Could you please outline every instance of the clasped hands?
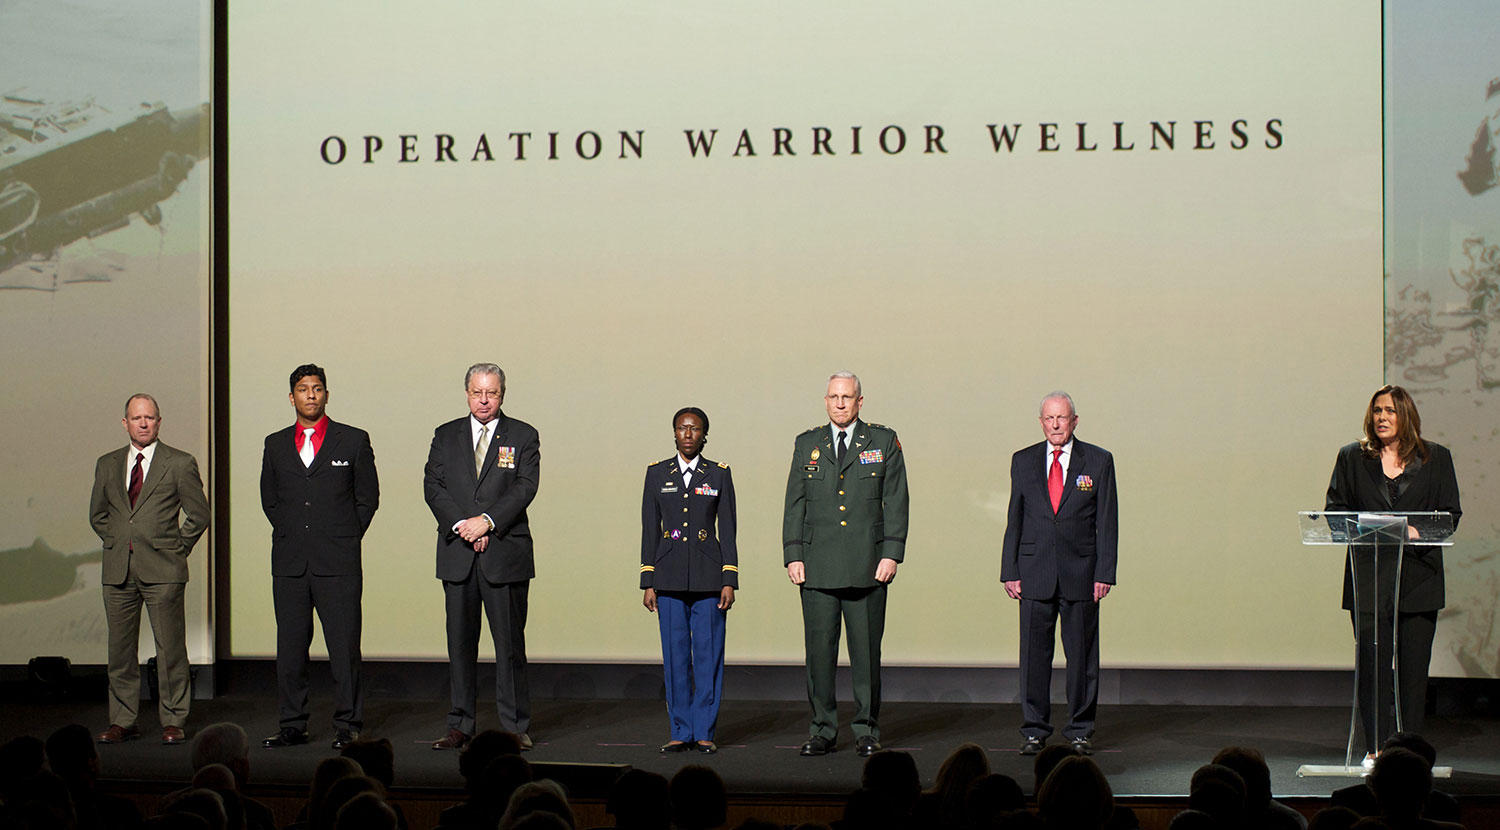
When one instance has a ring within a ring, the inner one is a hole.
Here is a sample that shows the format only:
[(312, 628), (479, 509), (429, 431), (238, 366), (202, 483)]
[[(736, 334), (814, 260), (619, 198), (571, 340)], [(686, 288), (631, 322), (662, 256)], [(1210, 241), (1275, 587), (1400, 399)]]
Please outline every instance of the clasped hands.
[(476, 552), (483, 552), (487, 547), (489, 540), (489, 534), (492, 528), (489, 522), (484, 516), (480, 515), (466, 519), (456, 525), (455, 530), (460, 537), (471, 544)]

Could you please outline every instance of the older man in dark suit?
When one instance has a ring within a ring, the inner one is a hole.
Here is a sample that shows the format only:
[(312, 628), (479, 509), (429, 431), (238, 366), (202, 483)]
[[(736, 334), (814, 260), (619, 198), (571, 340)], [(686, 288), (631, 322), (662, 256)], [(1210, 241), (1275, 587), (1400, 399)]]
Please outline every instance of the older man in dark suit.
[(1037, 755), (1053, 731), (1050, 719), (1050, 684), (1057, 619), (1061, 616), (1063, 645), (1067, 661), (1067, 695), (1070, 719), (1062, 732), (1076, 750), (1089, 755), (1097, 708), (1099, 660), (1098, 639), (1099, 604), (1116, 581), (1118, 516), (1113, 458), (1109, 451), (1073, 438), (1078, 418), (1072, 399), (1066, 392), (1056, 391), (1043, 398), (1039, 418), (1046, 440), (1014, 453), (1011, 466), (1011, 489), (1000, 576), (1009, 597), (1020, 600), (1020, 682), (1022, 693), (1022, 755)]
[(532, 539), (526, 510), (539, 489), (539, 435), (533, 427), (502, 413), (506, 375), (496, 363), (480, 363), (468, 368), (464, 382), (470, 414), (436, 428), (424, 474), (424, 496), (437, 522), (436, 575), (444, 583), (452, 708), (447, 718), (447, 734), (432, 745), (437, 750), (460, 750), (476, 731), (477, 661), (481, 607), (487, 617), (496, 651), (496, 697), (500, 728), (518, 735), (523, 749), (530, 749), (530, 706), (525, 639), (529, 582), (535, 576)]
[(158, 672), (158, 702), (163, 744), (182, 744), (185, 739), (184, 728), (190, 705), (189, 666), (185, 635), (185, 588), (189, 575), (187, 556), (209, 525), (210, 512), (195, 457), (158, 441), (161, 418), (155, 398), (142, 392), (127, 399), (123, 421), (130, 444), (98, 458), (90, 504), (90, 522), (103, 544), (102, 584), (108, 630), (109, 726), (96, 740), (113, 744), (140, 736), (137, 719), (140, 696), (140, 671), (137, 649), (142, 604), (147, 608), (155, 641)]
[(379, 505), (379, 485), (370, 438), (364, 430), (331, 421), (324, 413), (329, 397), (324, 369), (308, 363), (291, 372), (289, 399), (296, 412), (296, 424), (266, 437), (261, 478), (262, 507), (273, 528), (272, 553), (273, 597), (277, 627), (277, 675), (281, 730), (263, 741), (265, 747), (282, 747), (307, 743), (309, 650), (315, 610), (321, 625), (335, 683), (334, 750), (357, 740), (362, 723), (362, 697), (360, 687), (360, 637), (362, 621), (362, 539)]

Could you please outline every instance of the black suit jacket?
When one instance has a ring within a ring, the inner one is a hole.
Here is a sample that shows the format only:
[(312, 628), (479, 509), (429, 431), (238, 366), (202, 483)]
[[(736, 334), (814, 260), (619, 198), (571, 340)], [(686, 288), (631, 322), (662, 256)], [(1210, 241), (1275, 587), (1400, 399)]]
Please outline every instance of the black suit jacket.
[(731, 472), (727, 464), (715, 463), (700, 456), (688, 485), (684, 486), (676, 454), (669, 459), (651, 464), (646, 471), (643, 496), (640, 587), (666, 591), (719, 592), (723, 586), (739, 587), (736, 536), (736, 505)]
[(262, 466), (261, 489), (263, 509), (273, 528), (272, 570), (273, 576), (299, 576), (309, 573), (320, 576), (361, 574), (361, 541), (379, 505), (379, 488), (372, 447), (366, 431), (329, 420), (322, 445), (310, 467), (304, 465), (295, 447), (295, 424), (266, 437)]
[[(1325, 509), (1329, 511), (1444, 511), (1452, 513), (1455, 528), (1461, 515), (1458, 487), (1451, 453), (1443, 446), (1427, 440), (1430, 456), (1427, 462), (1406, 467), (1406, 489), (1392, 502), (1389, 496), (1380, 458), (1366, 457), (1357, 442), (1340, 448), (1327, 492)], [(1445, 593), (1442, 548), (1435, 546), (1407, 546), (1402, 564), (1400, 611), (1412, 613), (1435, 611), (1445, 606)], [(1353, 586), (1348, 561), (1346, 557), (1342, 608), (1353, 609)], [(1363, 596), (1367, 588), (1373, 591), (1373, 582), (1361, 586)]]
[[(534, 578), (533, 544), (526, 510), (539, 489), (539, 435), (531, 425), (506, 416), (502, 411), (496, 420), (481, 474), (475, 474), (473, 436), (468, 415), (441, 425), (435, 430), (424, 475), (424, 497), (437, 521), (437, 578), (451, 582), (467, 580), (476, 563), (487, 582), (510, 583)], [(486, 550), (481, 554), (452, 530), (455, 523), (486, 513), (494, 524)]]
[(1058, 512), (1053, 513), (1046, 480), (1048, 443), (1044, 441), (1016, 452), (1012, 457), (1010, 502), (1002, 552), (1001, 581), (1020, 580), (1023, 599), (1047, 600), (1056, 597), (1072, 601), (1092, 600), (1094, 582), (1114, 584), (1116, 580), (1118, 512), (1113, 456), (1100, 447), (1075, 439), (1064, 479), (1064, 488)]

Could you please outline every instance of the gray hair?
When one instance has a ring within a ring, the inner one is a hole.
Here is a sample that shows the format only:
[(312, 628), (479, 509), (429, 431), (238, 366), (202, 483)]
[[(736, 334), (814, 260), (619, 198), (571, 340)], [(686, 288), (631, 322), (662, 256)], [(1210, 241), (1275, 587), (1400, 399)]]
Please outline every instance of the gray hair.
[(469, 389), (469, 383), (475, 375), (493, 375), (499, 378), (501, 392), (505, 392), (505, 374), (501, 368), (496, 364), (492, 363), (477, 363), (468, 368), (466, 373), (464, 383), (465, 390)]
[(149, 400), (156, 412), (156, 418), (161, 419), (160, 408), (153, 396), (146, 393), (135, 393), (128, 398), (125, 404), (124, 411), (124, 417), (129, 417), (129, 412), (130, 404), (139, 399)]
[(858, 376), (851, 372), (846, 370), (833, 373), (828, 379), (829, 383), (836, 379), (850, 379), (854, 381), (856, 388), (856, 398), (862, 397), (862, 386)]
[(1046, 395), (1039, 404), (1039, 416), (1042, 408), (1048, 400), (1063, 400), (1068, 403), (1070, 414), (1076, 416), (1077, 412), (1074, 402), (1070, 395), (1066, 392), (1061, 390), (1054, 390)]
[(212, 764), (221, 764), (232, 766), (233, 762), (246, 759), (249, 752), (249, 741), (246, 731), (236, 723), (228, 722), (219, 722), (200, 729), (192, 742), (191, 761), (194, 771)]

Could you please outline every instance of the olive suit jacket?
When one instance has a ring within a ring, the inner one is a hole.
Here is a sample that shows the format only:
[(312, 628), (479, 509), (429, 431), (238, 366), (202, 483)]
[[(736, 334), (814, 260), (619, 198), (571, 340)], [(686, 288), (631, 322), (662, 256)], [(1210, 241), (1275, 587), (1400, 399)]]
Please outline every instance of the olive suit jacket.
[(144, 583), (184, 583), (188, 581), (187, 556), (208, 527), (210, 512), (195, 458), (190, 454), (158, 442), (134, 508), (130, 506), (126, 482), (127, 459), (133, 448), (128, 446), (104, 455), (97, 460), (90, 507), (91, 525), (103, 544), (102, 584), (112, 585), (123, 584), (132, 565), (137, 578)]
[(875, 571), (880, 558), (903, 562), (908, 528), (909, 497), (902, 449), (894, 429), (857, 420), (850, 445), (841, 464), (836, 462), (831, 429), (827, 423), (804, 432), (796, 438), (786, 491), (783, 531), (785, 565), (802, 560), (806, 577), (804, 587), (818, 589), (863, 588), (876, 586)]

